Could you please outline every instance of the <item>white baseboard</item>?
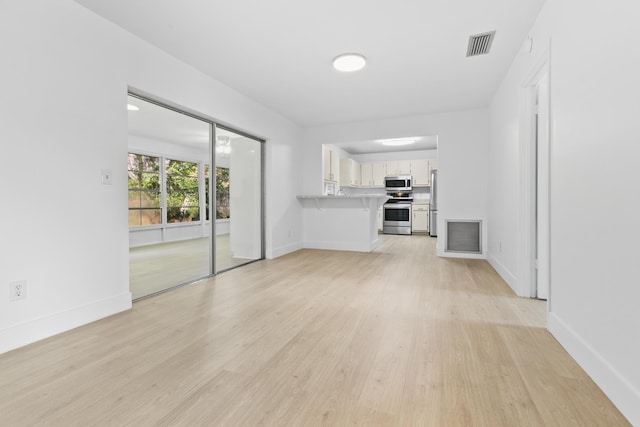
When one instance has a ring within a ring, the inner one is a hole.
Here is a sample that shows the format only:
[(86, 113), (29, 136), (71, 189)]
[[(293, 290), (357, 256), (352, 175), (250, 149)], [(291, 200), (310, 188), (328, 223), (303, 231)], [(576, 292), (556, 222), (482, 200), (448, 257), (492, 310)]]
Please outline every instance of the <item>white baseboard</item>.
[(303, 248), (315, 249), (345, 251), (368, 252), (372, 251), (371, 245), (362, 244), (351, 242), (322, 241), (321, 241), (304, 241)]
[(372, 251), (378, 248), (382, 243), (382, 237), (381, 239), (379, 235), (371, 242), (371, 251)]
[(281, 246), (277, 248), (273, 248), (270, 253), (266, 254), (267, 259), (272, 259), (294, 252), (303, 248), (302, 242), (296, 242), (287, 245)]
[(633, 425), (640, 426), (640, 391), (622, 375), (605, 359), (566, 323), (554, 313), (549, 313), (548, 320), (548, 329), (558, 341), (594, 381), (628, 420)]
[(493, 254), (489, 253), (487, 259), (489, 263), (518, 296), (524, 296), (526, 295), (519, 295), (517, 289), (517, 280), (516, 276), (507, 269)]
[(0, 330), (0, 354), (22, 347), (35, 342), (95, 321), (132, 308), (132, 296), (130, 291), (122, 294), (61, 312), (35, 319)]
[(437, 254), (439, 257), (446, 258), (452, 258), (475, 259), (486, 259), (486, 255), (484, 253), (480, 254), (475, 254), (455, 252), (450, 252), (437, 250)]

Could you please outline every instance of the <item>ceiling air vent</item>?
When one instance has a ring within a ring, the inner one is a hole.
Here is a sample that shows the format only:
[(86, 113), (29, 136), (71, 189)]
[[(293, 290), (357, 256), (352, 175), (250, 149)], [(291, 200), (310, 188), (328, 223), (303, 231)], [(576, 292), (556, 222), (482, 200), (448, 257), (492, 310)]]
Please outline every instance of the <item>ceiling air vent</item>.
[(469, 40), (467, 52), (467, 57), (475, 56), (489, 53), (495, 34), (495, 30), (489, 32), (473, 35), (469, 37)]

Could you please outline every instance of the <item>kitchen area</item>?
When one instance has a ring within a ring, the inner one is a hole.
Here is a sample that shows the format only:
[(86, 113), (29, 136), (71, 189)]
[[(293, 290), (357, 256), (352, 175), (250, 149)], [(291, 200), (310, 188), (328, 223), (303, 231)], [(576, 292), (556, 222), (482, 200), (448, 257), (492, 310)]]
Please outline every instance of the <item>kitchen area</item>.
[[(370, 251), (376, 248), (382, 240), (383, 234), (437, 236), (437, 136), (427, 137), (398, 138), (347, 144), (322, 144), (322, 185), (321, 194), (309, 195), (299, 195), (298, 199), (304, 208), (304, 219), (306, 226), (305, 246), (323, 249)], [(359, 228), (367, 231), (359, 234), (360, 243), (353, 245), (354, 234)]]

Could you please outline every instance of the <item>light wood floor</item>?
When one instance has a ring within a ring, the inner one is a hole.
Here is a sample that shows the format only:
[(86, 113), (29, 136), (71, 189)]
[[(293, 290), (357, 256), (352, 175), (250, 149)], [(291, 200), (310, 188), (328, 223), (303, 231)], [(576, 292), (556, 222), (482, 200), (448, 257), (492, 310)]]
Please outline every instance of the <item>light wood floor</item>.
[[(152, 294), (205, 277), (210, 275), (210, 243), (209, 238), (197, 238), (186, 240), (130, 248), (130, 288), (134, 299)], [(216, 271), (222, 271), (253, 261), (249, 259), (233, 257), (230, 245), (230, 234), (216, 235)]]
[(0, 426), (103, 426), (158, 426), (170, 425), (193, 426), (340, 426), (344, 425), (397, 426), (613, 426), (629, 425), (617, 410), (544, 328), (545, 302), (517, 298), (485, 261), (436, 258), (434, 240), (424, 236), (385, 236), (381, 249), (371, 254), (304, 250), (273, 260), (261, 261), (137, 303), (132, 310), (0, 356)]

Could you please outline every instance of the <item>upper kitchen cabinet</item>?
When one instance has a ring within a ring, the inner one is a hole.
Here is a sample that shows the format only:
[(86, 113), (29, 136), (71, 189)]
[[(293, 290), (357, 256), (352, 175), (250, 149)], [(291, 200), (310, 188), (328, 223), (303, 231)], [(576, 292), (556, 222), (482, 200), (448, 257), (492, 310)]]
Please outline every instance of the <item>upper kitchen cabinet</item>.
[(417, 160), (411, 160), (410, 162), (411, 174), (413, 178), (413, 186), (430, 186), (430, 160), (424, 159), (419, 159)]
[(370, 163), (362, 163), (361, 166), (361, 186), (364, 187), (372, 187), (372, 164)]
[(372, 162), (372, 177), (373, 187), (384, 187), (384, 179), (387, 174), (386, 169), (386, 162)]
[(407, 160), (402, 160), (398, 161), (386, 161), (386, 175), (410, 175), (412, 172), (411, 165), (411, 161)]
[(340, 185), (342, 186), (359, 187), (361, 179), (361, 164), (352, 159), (346, 158), (342, 158), (340, 161)]
[(375, 162), (371, 163), (361, 163), (361, 187), (384, 187), (384, 178), (387, 174), (386, 167), (387, 166), (386, 162)]
[(338, 182), (339, 178), (340, 160), (338, 151), (333, 147), (327, 145), (323, 145), (323, 177), (325, 181)]

